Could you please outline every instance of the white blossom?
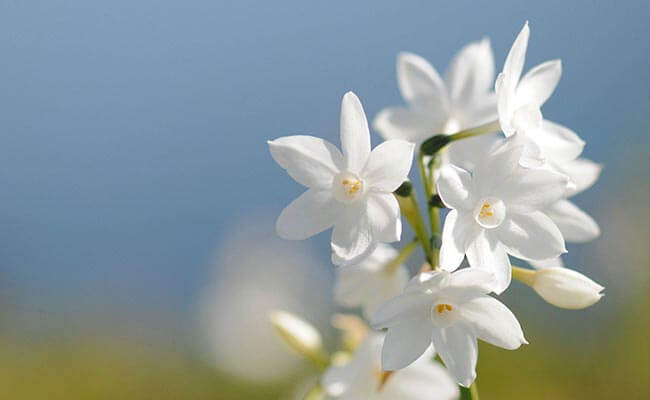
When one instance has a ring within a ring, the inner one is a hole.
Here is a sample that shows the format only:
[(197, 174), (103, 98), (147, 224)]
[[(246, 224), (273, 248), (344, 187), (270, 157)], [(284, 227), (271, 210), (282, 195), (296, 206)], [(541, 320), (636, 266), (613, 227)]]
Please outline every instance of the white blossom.
[(402, 291), (409, 279), (408, 271), (404, 265), (398, 265), (388, 270), (385, 267), (398, 256), (398, 252), (390, 245), (379, 244), (375, 250), (359, 264), (346, 266), (336, 269), (336, 281), (334, 289), (334, 295), (337, 302), (345, 307), (362, 307), (363, 315), (368, 318), (386, 301), (398, 294)]
[(325, 140), (310, 136), (294, 136), (284, 137), (268, 142), (272, 156), (278, 164), (286, 170), (292, 178), (309, 189), (283, 210), (276, 223), (276, 231), (284, 239), (299, 240), (307, 238), (334, 226), (331, 243), (333, 263), (340, 265), (357, 262), (372, 251), (377, 244), (398, 241), (401, 235), (401, 224), (399, 206), (392, 192), (406, 179), (412, 163), (414, 144), (401, 140), (390, 140), (384, 142), (371, 151), (369, 130), (365, 114), (360, 101), (354, 93), (348, 92), (343, 98), (341, 109), (341, 136), (342, 152)]
[(527, 21), (513, 44), (504, 64), (503, 71), (498, 75), (495, 86), (497, 97), (499, 120), (502, 129), (506, 136), (512, 136), (515, 132), (519, 132), (521, 141), (525, 144), (525, 153), (522, 162), (529, 165), (538, 165), (545, 160), (564, 162), (574, 160), (582, 151), (585, 143), (572, 130), (543, 118), (540, 108), (552, 94), (559, 81), (562, 71), (561, 60), (553, 60), (545, 62), (531, 69), (522, 77), (523, 70), (530, 31)]
[(443, 80), (432, 65), (420, 56), (410, 53), (400, 53), (397, 59), (397, 80), (402, 96), (407, 103), (407, 107), (389, 107), (382, 110), (376, 117), (373, 123), (374, 128), (386, 139), (403, 139), (419, 143), (431, 136), (441, 133), (450, 134), (497, 119), (496, 97), (492, 87), (495, 72), (493, 56), (489, 40), (485, 39), (471, 43), (462, 48), (452, 61)]
[(426, 349), (432, 343), (447, 368), (459, 384), (468, 387), (476, 377), (475, 369), (478, 355), (477, 338), (506, 349), (515, 349), (526, 342), (518, 321), (508, 308), (494, 298), (487, 295), (493, 288), (492, 275), (486, 272), (468, 268), (453, 273), (438, 271), (422, 273), (411, 280), (402, 294), (394, 298), (379, 309), (372, 319), (372, 327), (388, 329), (382, 352), (382, 369), (387, 370), (396, 370), (406, 367), (419, 357)]
[(541, 211), (563, 197), (570, 182), (566, 176), (548, 170), (523, 168), (519, 163), (524, 147), (517, 145), (516, 137), (505, 141), (481, 160), (472, 173), (452, 165), (441, 168), (437, 182), (438, 193), (445, 205), (451, 209), (444, 222), (440, 255), (440, 264), (443, 269), (450, 271), (457, 269), (466, 255), (471, 267), (486, 270), (495, 274), (496, 281), (495, 292), (500, 293), (508, 287), (511, 277), (511, 266), (508, 254), (524, 259), (543, 260), (555, 257), (566, 252), (564, 241), (561, 233), (553, 221)]
[(326, 371), (321, 381), (328, 399), (351, 400), (426, 400), (430, 399), (445, 400), (458, 399), (459, 391), (452, 378), (446, 370), (440, 364), (433, 361), (433, 352), (431, 348), (409, 366), (391, 375), (380, 390), (382, 372), (380, 358), (382, 344), (384, 340), (384, 334), (373, 333), (360, 345), (352, 359), (346, 364), (339, 366), (332, 366)]

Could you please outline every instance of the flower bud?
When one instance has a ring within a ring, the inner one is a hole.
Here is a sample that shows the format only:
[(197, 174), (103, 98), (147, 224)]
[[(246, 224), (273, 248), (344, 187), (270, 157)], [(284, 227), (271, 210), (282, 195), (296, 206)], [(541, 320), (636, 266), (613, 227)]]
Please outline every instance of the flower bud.
[(558, 307), (568, 309), (580, 309), (588, 307), (594, 304), (604, 295), (600, 293), (605, 288), (584, 275), (573, 270), (560, 267), (553, 267), (551, 268), (546, 268), (536, 271), (531, 286), (544, 300)]
[(326, 366), (328, 362), (328, 357), (324, 351), (321, 335), (313, 326), (300, 318), (288, 312), (278, 310), (270, 312), (269, 319), (272, 325), (289, 346), (301, 355), (307, 358), (319, 366)]

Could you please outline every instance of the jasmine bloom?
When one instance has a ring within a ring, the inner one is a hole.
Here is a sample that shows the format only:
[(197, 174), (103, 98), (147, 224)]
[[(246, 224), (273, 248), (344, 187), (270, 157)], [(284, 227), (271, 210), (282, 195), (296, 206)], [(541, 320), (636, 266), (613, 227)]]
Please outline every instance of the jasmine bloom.
[(516, 318), (508, 308), (496, 299), (487, 295), (492, 289), (492, 275), (486, 272), (470, 268), (451, 273), (444, 271), (423, 272), (411, 280), (402, 294), (389, 301), (372, 318), (372, 327), (388, 329), (382, 352), (382, 369), (387, 370), (396, 370), (404, 368), (420, 357), (431, 343), (450, 372), (459, 384), (469, 387), (476, 377), (475, 369), (478, 356), (477, 338), (503, 348), (512, 350), (527, 342)]
[(401, 140), (390, 140), (382, 143), (371, 152), (369, 131), (365, 113), (359, 100), (354, 93), (348, 91), (343, 98), (341, 109), (341, 136), (342, 152), (329, 142), (312, 136), (294, 136), (284, 137), (268, 142), (272, 157), (295, 180), (309, 189), (283, 210), (276, 223), (277, 234), (286, 239), (302, 240), (334, 226), (331, 239), (332, 261), (338, 265), (351, 264), (359, 261), (373, 250), (377, 244), (398, 241), (401, 235), (401, 224), (399, 206), (392, 193), (407, 177), (412, 163), (414, 144)]
[(456, 270), (466, 255), (471, 267), (487, 271), (495, 275), (494, 293), (501, 293), (509, 286), (511, 278), (511, 266), (508, 254), (524, 259), (543, 260), (556, 257), (566, 252), (564, 240), (560, 231), (550, 218), (541, 211), (563, 197), (570, 182), (566, 176), (547, 170), (522, 168), (519, 163), (524, 147), (516, 145), (516, 138), (505, 141), (480, 161), (472, 173), (451, 165), (441, 168), (437, 183), (438, 192), (445, 205), (451, 209), (444, 222), (440, 255), (440, 267), (448, 271)]

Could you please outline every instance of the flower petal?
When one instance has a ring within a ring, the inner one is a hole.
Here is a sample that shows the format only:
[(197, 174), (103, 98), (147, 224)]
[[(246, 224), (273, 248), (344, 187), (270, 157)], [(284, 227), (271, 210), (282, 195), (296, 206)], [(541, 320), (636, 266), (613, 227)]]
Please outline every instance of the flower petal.
[(369, 128), (365, 113), (359, 98), (352, 92), (347, 92), (342, 99), (341, 111), (340, 132), (342, 149), (346, 164), (347, 170), (354, 173), (358, 173), (366, 163), (371, 151)]
[(399, 241), (401, 236), (401, 228), (400, 209), (396, 197), (391, 193), (369, 193), (367, 200), (367, 218), (375, 239), (380, 242), (387, 243)]
[(548, 120), (543, 120), (539, 128), (535, 129), (529, 134), (529, 138), (538, 146), (545, 158), (562, 163), (572, 161), (582, 153), (585, 143), (576, 133), (568, 128)]
[(525, 61), (527, 48), (530, 32), (527, 20), (522, 29), (516, 38), (508, 54), (504, 64), (503, 72), (506, 78), (507, 79), (514, 82), (518, 82), (522, 72)]
[(497, 241), (493, 234), (489, 234), (483, 229), (472, 242), (468, 246), (466, 253), (467, 258), (470, 265), (475, 268), (492, 273), (494, 277), (494, 286), (493, 291), (498, 294), (502, 293), (509, 285), (511, 280), (511, 265), (507, 254), (502, 244)]
[(332, 144), (320, 138), (310, 136), (298, 135), (279, 138), (268, 143), (271, 154), (275, 161), (297, 182), (307, 187), (322, 188), (331, 186), (333, 178), (344, 166), (343, 157), (340, 151)]
[(544, 260), (527, 260), (528, 262), (533, 268), (538, 269), (557, 267), (564, 267), (564, 263), (561, 257), (554, 257), (556, 258), (552, 258)]
[(531, 69), (522, 77), (516, 90), (517, 107), (531, 104), (537, 107), (541, 107), (548, 99), (552, 94), (556, 87), (560, 79), (562, 72), (561, 60), (557, 59), (542, 63)]
[(430, 395), (435, 389), (435, 399), (440, 400), (455, 400), (459, 398), (459, 389), (454, 380), (446, 369), (439, 363), (431, 360), (435, 354), (433, 351), (426, 351), (421, 357), (408, 367), (401, 370), (385, 384), (381, 392), (381, 397), (387, 399), (414, 400), (420, 400)]
[(412, 164), (415, 144), (407, 141), (394, 139), (385, 141), (373, 149), (361, 173), (361, 177), (371, 189), (384, 192), (392, 192), (398, 188), (407, 178)]
[(470, 300), (462, 305), (461, 310), (462, 319), (469, 324), (478, 338), (499, 347), (506, 349), (513, 350), (528, 342), (525, 339), (520, 325), (518, 321), (511, 311), (503, 304), (494, 298), (489, 296), (481, 296)]
[(396, 139), (406, 140), (411, 142), (420, 143), (436, 133), (441, 131), (447, 118), (446, 114), (437, 109), (426, 112), (399, 107), (389, 107), (380, 111), (375, 118), (373, 122), (373, 127), (385, 140)]
[(431, 298), (423, 292), (417, 291), (407, 291), (391, 299), (387, 302), (371, 317), (370, 322), (374, 329), (391, 328), (415, 319), (423, 320), (424, 319), (429, 320), (430, 309), (431, 305)]
[(341, 204), (333, 198), (330, 191), (325, 190), (318, 191), (313, 189), (309, 189), (287, 206), (281, 213), (276, 223), (276, 230), (279, 236), (285, 239), (292, 240), (302, 240), (321, 232), (331, 227), (336, 219), (341, 209)]
[(467, 246), (478, 232), (473, 219), (468, 213), (459, 214), (457, 210), (452, 210), (446, 216), (443, 228), (442, 241), (439, 258), (441, 269), (452, 272), (459, 267), (464, 257)]
[(437, 178), (437, 190), (444, 204), (450, 208), (462, 210), (471, 210), (472, 206), (472, 199), (471, 195), (472, 185), (472, 176), (466, 171), (453, 165), (446, 165), (440, 169)]
[(478, 98), (486, 94), (491, 90), (495, 74), (494, 60), (489, 38), (484, 38), (480, 41), (472, 42), (461, 49), (451, 62), (446, 74), (445, 78), (452, 103), (457, 106), (466, 107), (470, 105)]
[(421, 319), (414, 318), (407, 323), (403, 323), (389, 328), (383, 345), (382, 354), (382, 369), (388, 371), (395, 371), (406, 367), (419, 358), (427, 349), (431, 344), (431, 339), (432, 325), (429, 318)]
[(567, 200), (561, 200), (544, 209), (544, 211), (558, 227), (563, 236), (566, 241), (573, 242), (582, 243), (590, 241), (596, 238), (600, 235), (600, 229), (596, 221), (590, 216), (571, 202)]
[(332, 262), (336, 265), (345, 265), (357, 263), (375, 249), (376, 244), (370, 224), (364, 207), (360, 206), (348, 206), (343, 208), (335, 222), (332, 235), (331, 248), (333, 253), (332, 258)]
[(571, 188), (565, 196), (569, 197), (581, 192), (592, 186), (599, 177), (602, 170), (603, 166), (590, 160), (583, 158), (580, 158), (563, 164), (558, 169), (563, 173), (569, 176), (570, 180), (575, 184), (575, 188)]
[(397, 64), (397, 74), (398, 84), (403, 97), (414, 109), (423, 110), (440, 110), (447, 113), (449, 109), (449, 101), (446, 89), (444, 83), (435, 69), (430, 63), (423, 58), (415, 54), (403, 52), (398, 55)]
[(476, 339), (465, 327), (457, 323), (447, 328), (433, 330), (432, 339), (435, 348), (447, 368), (459, 384), (465, 387), (469, 387), (476, 377), (475, 371), (478, 355), (478, 345)]
[(491, 152), (483, 157), (472, 172), (473, 192), (477, 199), (487, 196), (491, 196), (496, 194), (494, 190), (504, 179), (520, 169), (519, 164), (525, 147), (522, 145), (523, 137), (519, 134), (515, 134), (502, 141), (493, 148)]
[(512, 174), (495, 187), (493, 195), (504, 201), (509, 212), (530, 212), (542, 209), (562, 198), (565, 194), (569, 185), (569, 177), (552, 171), (539, 169), (528, 169), (520, 168), (518, 171)]
[(526, 259), (543, 260), (556, 257), (566, 252), (564, 240), (561, 232), (550, 218), (540, 211), (536, 211), (528, 214), (510, 214), (499, 227), (494, 230), (496, 235), (501, 242), (506, 247), (506, 251), (516, 257)]

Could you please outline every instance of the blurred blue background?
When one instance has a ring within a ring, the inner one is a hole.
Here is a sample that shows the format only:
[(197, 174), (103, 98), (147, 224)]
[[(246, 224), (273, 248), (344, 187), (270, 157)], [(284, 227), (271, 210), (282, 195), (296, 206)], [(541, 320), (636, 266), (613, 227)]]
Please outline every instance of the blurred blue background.
[[(272, 232), (272, 218), (302, 190), (270, 159), (265, 140), (296, 133), (314, 134), (338, 143), (339, 99), (350, 89), (360, 96), (370, 119), (384, 106), (402, 103), (395, 79), (395, 55), (405, 49), (425, 56), (441, 73), (460, 46), (489, 35), (498, 70), (523, 22), (529, 19), (532, 31), (526, 69), (550, 58), (562, 58), (564, 73), (558, 89), (543, 110), (545, 116), (572, 128), (587, 141), (584, 156), (606, 165), (596, 186), (575, 200), (601, 223), (603, 236), (593, 243), (570, 247), (569, 262), (608, 288), (604, 302), (581, 314), (558, 311), (546, 307), (523, 288), (515, 288), (511, 296), (530, 296), (533, 310), (548, 312), (565, 335), (582, 335), (573, 325), (595, 324), (633, 302), (647, 302), (650, 87), (650, 4), (646, 1), (515, 1), (486, 3), (435, 1), (312, 2), (290, 1), (176, 1), (0, 0), (0, 227), (0, 318), (3, 334), (20, 342), (75, 343), (81, 338), (110, 337), (126, 343), (134, 339), (190, 352), (196, 335), (197, 296), (212, 276), (214, 257), (247, 215), (271, 215), (259, 229)], [(327, 269), (328, 245), (325, 235), (309, 241), (314, 256)]]

